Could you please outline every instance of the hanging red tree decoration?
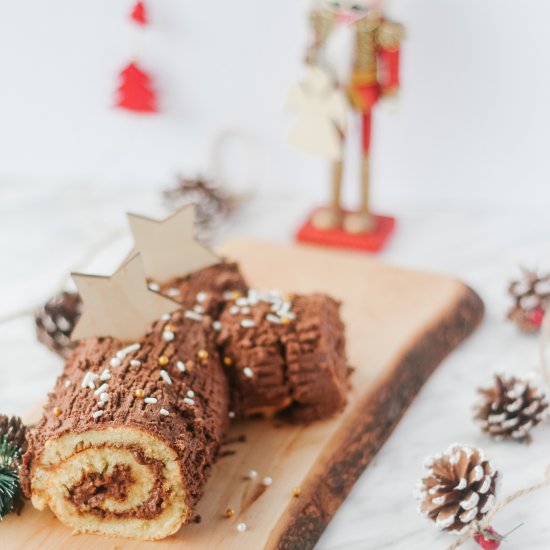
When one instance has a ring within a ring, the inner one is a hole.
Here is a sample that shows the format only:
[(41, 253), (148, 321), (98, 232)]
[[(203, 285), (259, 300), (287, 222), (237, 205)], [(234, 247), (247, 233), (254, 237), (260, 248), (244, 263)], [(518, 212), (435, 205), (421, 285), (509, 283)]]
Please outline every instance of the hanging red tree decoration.
[[(148, 73), (138, 66), (138, 62), (134, 60), (127, 65), (119, 74), (120, 84), (117, 89), (117, 97), (115, 103), (116, 107), (139, 113), (154, 113), (158, 112), (156, 95), (152, 83), (151, 78)], [(142, 27), (148, 23), (147, 12), (143, 0), (138, 0), (135, 4), (130, 14), (131, 20)]]
[(117, 90), (118, 94), (116, 105), (117, 107), (137, 112), (148, 113), (153, 113), (157, 112), (157, 106), (156, 95), (152, 87), (150, 76), (144, 71), (138, 67), (135, 62), (130, 62), (120, 73), (120, 77), (121, 83)]
[(131, 13), (131, 19), (136, 23), (140, 25), (146, 25), (148, 21), (147, 18), (147, 13), (145, 7), (144, 2), (140, 0), (135, 5)]

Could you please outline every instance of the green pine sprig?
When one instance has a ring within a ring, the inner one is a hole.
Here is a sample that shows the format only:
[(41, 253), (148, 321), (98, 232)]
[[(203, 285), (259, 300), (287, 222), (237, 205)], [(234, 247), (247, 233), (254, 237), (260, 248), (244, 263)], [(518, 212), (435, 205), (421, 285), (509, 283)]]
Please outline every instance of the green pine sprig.
[(19, 463), (19, 449), (7, 440), (7, 434), (0, 439), (0, 520), (6, 515), (14, 510), (18, 499), (20, 495), (20, 488), (18, 467)]

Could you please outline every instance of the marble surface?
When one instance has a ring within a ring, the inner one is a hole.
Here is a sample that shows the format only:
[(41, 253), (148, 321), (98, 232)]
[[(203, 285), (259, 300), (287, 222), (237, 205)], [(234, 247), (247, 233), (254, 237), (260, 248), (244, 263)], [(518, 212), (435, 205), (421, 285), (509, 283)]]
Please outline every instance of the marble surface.
[[(471, 408), (476, 399), (475, 387), (488, 381), (494, 371), (530, 372), (537, 367), (537, 339), (519, 334), (513, 326), (503, 320), (508, 303), (505, 290), (509, 278), (517, 273), (519, 264), (544, 266), (548, 259), (549, 218), (539, 212), (481, 209), (458, 211), (449, 206), (429, 211), (408, 208), (406, 204), (393, 204), (392, 209), (399, 219), (399, 231), (381, 258), (395, 264), (450, 273), (462, 278), (480, 293), (487, 306), (486, 319), (476, 334), (450, 356), (431, 378), (379, 454), (364, 473), (319, 542), (318, 550), (420, 550), (443, 549), (454, 540), (450, 535), (440, 534), (417, 513), (412, 491), (421, 474), (424, 457), (443, 450), (454, 441), (483, 447), (503, 475), (502, 496), (541, 478), (550, 458), (550, 422), (538, 428), (532, 445), (492, 442), (482, 435), (471, 419)], [(160, 213), (158, 189), (142, 187), (99, 187), (90, 185), (48, 187), (1, 184), (0, 189), (0, 337), (1, 360), (0, 407), (4, 413), (23, 414), (43, 398), (63, 363), (35, 340), (31, 311), (64, 283), (68, 270), (84, 267), (107, 273), (129, 246), (124, 211), (129, 210), (153, 214)], [(238, 217), (224, 228), (223, 237), (240, 234), (284, 242), (291, 239), (292, 231), (308, 210), (307, 198), (265, 195), (242, 206)], [(503, 510), (493, 523), (502, 533), (521, 523), (526, 524), (512, 535), (505, 549), (550, 549), (550, 523), (547, 518), (550, 488), (527, 497)], [(95, 248), (103, 250), (92, 259), (90, 252)], [(480, 548), (474, 543), (466, 543), (463, 548)]]

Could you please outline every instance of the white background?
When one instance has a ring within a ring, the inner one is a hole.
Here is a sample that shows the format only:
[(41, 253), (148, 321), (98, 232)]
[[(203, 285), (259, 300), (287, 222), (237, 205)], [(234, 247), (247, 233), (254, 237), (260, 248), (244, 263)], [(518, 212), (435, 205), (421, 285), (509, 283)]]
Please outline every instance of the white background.
[[(149, 0), (151, 23), (142, 40), (143, 62), (155, 78), (163, 106), (160, 116), (141, 117), (111, 109), (117, 71), (129, 60), (141, 40), (127, 18), (131, 2), (115, 0), (53, 0), (49, 2), (0, 0), (0, 318), (22, 310), (13, 321), (0, 323), (0, 411), (23, 414), (45, 397), (63, 363), (36, 342), (30, 310), (50, 296), (92, 246), (124, 230), (126, 209), (155, 214), (161, 201), (158, 189), (171, 185), (178, 170), (190, 174), (209, 168), (211, 143), (221, 134), (233, 131), (238, 138), (226, 152), (223, 174), (234, 185), (247, 185), (252, 172), (260, 193), (240, 210), (227, 231), (287, 242), (309, 208), (326, 193), (324, 162), (292, 150), (284, 141), (293, 120), (281, 109), (287, 88), (301, 75), (300, 59), (306, 39), (304, 0), (201, 0)], [(479, 331), (441, 365), (332, 521), (318, 548), (325, 550), (441, 550), (453, 539), (438, 533), (416, 513), (411, 491), (422, 472), (422, 459), (458, 441), (483, 447), (504, 475), (502, 495), (539, 479), (550, 458), (550, 424), (540, 427), (531, 446), (489, 442), (470, 419), (477, 385), (486, 384), (494, 371), (527, 372), (537, 365), (537, 339), (523, 336), (503, 320), (508, 303), (504, 289), (520, 263), (548, 265), (550, 225), (549, 204), (550, 47), (548, 43), (549, 1), (537, 0), (393, 0), (392, 15), (407, 26), (408, 37), (403, 50), (403, 89), (397, 109), (383, 106), (376, 113), (374, 164), (375, 204), (381, 211), (398, 215), (398, 231), (381, 258), (397, 264), (451, 273), (467, 281), (483, 296), (488, 317)], [(549, 549), (548, 490), (530, 496), (503, 511), (494, 523), (502, 533), (525, 521), (508, 545), (509, 550)], [(101, 269), (113, 268), (129, 246), (127, 238), (116, 242)], [(251, 140), (257, 145), (252, 159), (247, 148)], [(353, 178), (349, 178), (348, 198), (352, 197)]]
[[(208, 168), (208, 148), (218, 134), (229, 129), (251, 134), (259, 144), (261, 163), (260, 185), (271, 188), (300, 190), (323, 198), (326, 173), (323, 161), (293, 150), (284, 143), (293, 118), (282, 113), (286, 89), (302, 75), (300, 62), (306, 40), (306, 0), (212, 0), (208, 1), (148, 0), (151, 24), (142, 32), (127, 20), (132, 1), (112, 0), (77, 1), (69, 0), (1, 2), (0, 27), (0, 182), (27, 182), (111, 185), (121, 182), (156, 186), (170, 181), (177, 169), (192, 172)], [(403, 90), (396, 110), (381, 106), (376, 114), (374, 155), (375, 203), (386, 210), (398, 201), (423, 206), (489, 204), (540, 206), (549, 180), (550, 86), (549, 1), (533, 0), (392, 0), (388, 12), (406, 25), (408, 37), (403, 50)], [(162, 104), (162, 115), (141, 117), (110, 109), (118, 72), (138, 49), (143, 63), (154, 77)], [(239, 182), (246, 177), (247, 166), (237, 163), (238, 174), (227, 178)], [(245, 156), (237, 145), (232, 153)], [(347, 194), (353, 195), (351, 180)]]

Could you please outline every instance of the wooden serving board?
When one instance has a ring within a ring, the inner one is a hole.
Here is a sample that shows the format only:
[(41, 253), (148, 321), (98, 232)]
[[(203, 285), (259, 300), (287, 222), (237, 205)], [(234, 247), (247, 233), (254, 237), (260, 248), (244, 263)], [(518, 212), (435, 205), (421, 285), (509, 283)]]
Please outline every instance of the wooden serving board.
[[(253, 286), (305, 293), (317, 291), (329, 293), (342, 301), (342, 314), (347, 327), (349, 360), (355, 368), (348, 407), (336, 418), (306, 426), (289, 426), (277, 419), (240, 422), (232, 426), (224, 451), (236, 451), (219, 459), (197, 511), (202, 522), (186, 526), (173, 536), (159, 542), (142, 542), (72, 534), (49, 512), (38, 512), (28, 504), (20, 517), (9, 515), (0, 526), (0, 546), (4, 549), (167, 549), (304, 549), (312, 548), (357, 479), (387, 438), (425, 381), (447, 354), (475, 329), (483, 314), (483, 303), (470, 288), (454, 278), (390, 267), (363, 255), (296, 246), (289, 247), (238, 240), (222, 246), (219, 252), (240, 263), (245, 276)], [(259, 479), (271, 475), (274, 483), (262, 492)], [(250, 481), (244, 476), (252, 468), (259, 473), (258, 480)], [(236, 525), (244, 521), (249, 528), (243, 533), (237, 532)], [(229, 507), (235, 510), (235, 516), (227, 520), (224, 512)], [(292, 487), (301, 487), (300, 497), (292, 497)], [(244, 434), (246, 442), (237, 442)]]

